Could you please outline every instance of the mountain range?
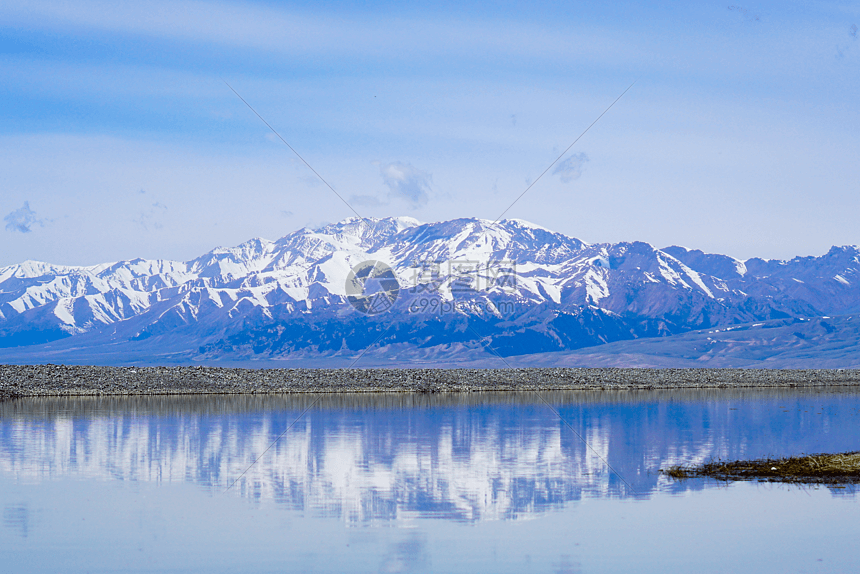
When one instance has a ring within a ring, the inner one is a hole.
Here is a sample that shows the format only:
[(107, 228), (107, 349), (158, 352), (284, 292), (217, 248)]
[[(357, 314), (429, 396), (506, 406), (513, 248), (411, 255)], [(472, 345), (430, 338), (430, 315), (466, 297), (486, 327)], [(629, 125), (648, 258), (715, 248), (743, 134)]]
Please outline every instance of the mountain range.
[(51, 362), (107, 364), (209, 363), (256, 365), (346, 366), (361, 358), (357, 365), (517, 365), (859, 367), (860, 328), (853, 315), (860, 314), (860, 251), (857, 246), (832, 247), (825, 255), (788, 260), (740, 259), (675, 246), (659, 249), (644, 242), (587, 243), (521, 220), (459, 219), (429, 224), (400, 217), (380, 219), (350, 219), (316, 229), (300, 229), (276, 241), (255, 238), (233, 248), (219, 248), (188, 262), (137, 259), (86, 267), (56, 265), (32, 261), (0, 268), (0, 362)]

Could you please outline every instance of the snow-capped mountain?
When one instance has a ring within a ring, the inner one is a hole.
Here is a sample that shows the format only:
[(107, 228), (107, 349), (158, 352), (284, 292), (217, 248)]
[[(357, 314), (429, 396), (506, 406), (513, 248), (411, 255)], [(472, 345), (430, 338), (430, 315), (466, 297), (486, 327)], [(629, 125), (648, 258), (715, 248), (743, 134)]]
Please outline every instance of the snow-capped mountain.
[[(658, 249), (646, 243), (589, 244), (524, 221), (464, 219), (423, 224), (409, 217), (361, 220), (353, 218), (317, 229), (301, 229), (274, 242), (256, 238), (232, 248), (218, 248), (190, 262), (139, 259), (87, 267), (70, 267), (30, 261), (0, 269), (0, 348), (43, 345), (71, 337), (76, 348), (120, 350), (130, 343), (155, 353), (183, 353), (186, 358), (270, 358), (354, 355), (369, 345), (388, 348), (393, 353), (427, 353), (489, 348), (505, 356), (574, 349), (618, 341), (670, 336), (695, 330), (767, 320), (849, 314), (860, 311), (860, 250), (855, 246), (832, 248), (826, 255), (781, 261), (756, 259), (744, 261), (680, 247)], [(349, 271), (367, 260), (385, 264), (367, 267), (368, 278)], [(356, 304), (356, 297), (391, 304), (378, 309)], [(397, 284), (372, 279), (385, 267)]]

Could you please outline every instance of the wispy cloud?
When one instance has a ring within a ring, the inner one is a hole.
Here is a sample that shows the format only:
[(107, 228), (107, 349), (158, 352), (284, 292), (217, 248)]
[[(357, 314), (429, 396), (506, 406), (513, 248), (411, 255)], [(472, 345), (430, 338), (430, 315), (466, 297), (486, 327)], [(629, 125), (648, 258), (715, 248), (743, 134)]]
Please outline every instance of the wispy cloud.
[[(604, 40), (599, 32), (583, 25), (573, 33), (569, 30), (552, 30), (541, 24), (516, 19), (517, 31), (501, 33), (500, 29), (510, 22), (503, 20), (478, 21), (374, 14), (370, 17), (345, 11), (308, 11), (250, 3), (206, 2), (195, 0), (151, 0), (134, 3), (119, 3), (102, 0), (77, 0), (74, 4), (58, 0), (33, 0), (25, 2), (0, 2), (0, 18), (12, 25), (35, 27), (50, 30), (79, 30), (97, 33), (148, 35), (155, 38), (207, 43), (305, 56), (309, 53), (349, 55), (360, 53), (375, 56), (386, 54), (400, 55), (403, 50), (418, 49), (438, 55), (503, 51), (521, 58), (525, 55), (540, 56), (558, 51), (581, 58), (605, 58), (606, 50), (601, 48)], [(612, 39), (613, 51), (624, 50), (636, 55), (634, 45), (620, 35)]]
[(10, 213), (4, 217), (5, 224), (5, 229), (12, 232), (31, 233), (33, 225), (38, 225), (44, 227), (44, 220), (40, 219), (36, 217), (36, 212), (31, 209), (27, 200), (22, 207)]
[(572, 155), (563, 161), (559, 163), (553, 171), (553, 175), (559, 175), (560, 180), (564, 183), (568, 183), (577, 179), (581, 176), (586, 162), (590, 161), (585, 153), (581, 153)]
[(159, 229), (164, 228), (160, 218), (167, 210), (167, 206), (159, 202), (156, 202), (151, 204), (148, 208), (140, 212), (139, 217), (133, 220), (136, 223), (141, 226), (144, 230), (148, 231), (152, 229)]
[[(846, 53), (852, 48), (851, 44), (841, 45), (843, 44), (837, 44), (836, 49), (837, 53), (836, 55), (837, 59), (841, 59), (845, 57)], [(856, 24), (852, 24), (848, 30), (848, 34), (852, 41), (856, 41), (858, 37), (858, 28)]]
[(744, 18), (748, 21), (753, 21), (760, 22), (760, 16), (751, 12), (747, 8), (735, 5), (728, 6), (728, 11), (732, 11), (743, 15)]
[(419, 207), (424, 205), (428, 202), (431, 189), (432, 175), (407, 163), (397, 162), (392, 162), (380, 165), (380, 172), (384, 183), (389, 189), (389, 195), (407, 201), (414, 207)]

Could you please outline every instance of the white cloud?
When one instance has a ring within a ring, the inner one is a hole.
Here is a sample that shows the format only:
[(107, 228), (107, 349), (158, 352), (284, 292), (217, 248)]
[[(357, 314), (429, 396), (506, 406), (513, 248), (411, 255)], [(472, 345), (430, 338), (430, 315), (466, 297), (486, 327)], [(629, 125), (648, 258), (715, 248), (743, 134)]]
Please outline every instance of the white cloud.
[(557, 165), (553, 171), (553, 175), (559, 175), (560, 180), (564, 183), (568, 183), (579, 178), (582, 174), (586, 162), (590, 161), (585, 153), (580, 153), (572, 155)]
[(390, 196), (406, 200), (414, 207), (419, 207), (424, 205), (428, 202), (431, 189), (432, 175), (414, 167), (410, 164), (399, 162), (392, 162), (380, 165), (380, 171), (384, 184), (389, 188)]
[(39, 225), (44, 227), (44, 220), (40, 219), (36, 217), (36, 212), (31, 209), (28, 201), (25, 201), (23, 206), (4, 217), (5, 225), (6, 230), (13, 232), (30, 233), (34, 225)]

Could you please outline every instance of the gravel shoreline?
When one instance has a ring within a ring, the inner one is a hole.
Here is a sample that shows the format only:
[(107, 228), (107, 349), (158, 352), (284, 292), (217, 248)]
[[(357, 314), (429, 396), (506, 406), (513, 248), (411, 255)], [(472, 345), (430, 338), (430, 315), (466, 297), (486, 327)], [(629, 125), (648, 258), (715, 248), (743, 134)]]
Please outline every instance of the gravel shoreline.
[(369, 392), (454, 392), (568, 390), (613, 390), (739, 388), (778, 388), (844, 386), (860, 386), (860, 370), (679, 369), (542, 368), (498, 369), (249, 369), (206, 367), (112, 367), (45, 365), (28, 366), (0, 365), (0, 400), (37, 396), (206, 394), (354, 393)]

